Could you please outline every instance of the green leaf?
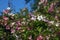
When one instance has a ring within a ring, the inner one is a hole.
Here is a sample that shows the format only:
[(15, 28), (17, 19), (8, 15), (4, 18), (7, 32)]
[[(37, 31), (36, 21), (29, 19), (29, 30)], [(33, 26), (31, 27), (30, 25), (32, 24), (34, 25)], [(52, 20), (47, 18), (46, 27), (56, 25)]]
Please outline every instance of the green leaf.
[(42, 31), (42, 27), (38, 27), (37, 29), (39, 33)]

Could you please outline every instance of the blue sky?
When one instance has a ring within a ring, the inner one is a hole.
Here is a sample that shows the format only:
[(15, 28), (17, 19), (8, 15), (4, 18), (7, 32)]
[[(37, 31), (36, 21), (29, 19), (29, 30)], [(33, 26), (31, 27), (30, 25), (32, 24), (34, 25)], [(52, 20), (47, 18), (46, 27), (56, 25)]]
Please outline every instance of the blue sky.
[[(14, 0), (12, 1), (13, 5), (15, 5), (13, 6), (17, 13), (19, 11), (19, 9), (22, 9), (22, 8), (27, 7), (30, 10), (30, 4), (29, 3), (26, 5), (24, 0)], [(0, 11), (3, 11), (3, 9), (6, 9), (8, 7), (8, 0), (0, 0)], [(14, 6), (15, 6), (15, 7)]]

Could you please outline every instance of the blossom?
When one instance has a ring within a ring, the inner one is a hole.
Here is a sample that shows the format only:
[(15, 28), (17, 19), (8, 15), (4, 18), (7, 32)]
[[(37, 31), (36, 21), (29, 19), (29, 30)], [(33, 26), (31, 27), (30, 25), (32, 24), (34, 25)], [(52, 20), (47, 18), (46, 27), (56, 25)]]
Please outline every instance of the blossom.
[(56, 13), (59, 13), (59, 10), (56, 10)]
[(12, 13), (8, 13), (9, 16), (14, 16), (16, 15)]
[(25, 25), (26, 22), (24, 21), (20, 22)]
[(49, 22), (49, 20), (45, 19), (42, 20), (45, 22)]
[(54, 21), (49, 21), (49, 23), (54, 24)]
[(32, 35), (31, 35), (27, 38), (30, 40), (32, 40)]
[(43, 3), (41, 2), (37, 3), (40, 5)]
[(46, 5), (48, 1), (46, 0), (45, 0), (44, 5)]
[(4, 21), (5, 20), (8, 20), (9, 18), (5, 16), (3, 16)]
[(7, 25), (6, 28), (8, 31), (10, 29), (9, 25)]
[(58, 17), (59, 16), (55, 16), (56, 20)]
[(35, 21), (36, 20), (36, 16), (32, 14), (31, 15), (30, 13), (31, 17), (30, 19)]
[(59, 23), (54, 24), (57, 26), (59, 26)]
[(15, 33), (15, 30), (13, 29), (11, 29), (11, 33)]
[(11, 25), (11, 27), (16, 23), (14, 22), (12, 22)]
[(50, 37), (48, 36), (46, 36), (46, 40), (49, 40)]
[(8, 7), (7, 10), (10, 10), (12, 8)]
[(18, 35), (15, 34), (16, 38), (18, 38)]
[(37, 40), (43, 40), (43, 35), (42, 37), (41, 35), (37, 37)]
[(47, 0), (40, 0), (39, 5), (43, 3), (44, 3), (45, 6), (47, 4)]
[(8, 12), (9, 14), (9, 10), (3, 10), (3, 13), (7, 14)]
[(16, 23), (14, 22), (10, 24), (14, 25)]
[(54, 10), (54, 3), (51, 3), (50, 8), (49, 7), (48, 12), (53, 12)]
[(29, 15), (32, 17), (37, 17), (31, 13)]
[(22, 28), (20, 27), (16, 27), (16, 30), (20, 30)]
[(28, 22), (31, 20), (27, 19)]
[(30, 19), (35, 21), (36, 19), (36, 17), (30, 17), (32, 18)]
[(45, 18), (41, 15), (36, 18), (39, 20), (39, 21), (44, 19)]
[(44, 3), (45, 0), (40, 0), (40, 2)]
[(26, 30), (22, 29), (21, 28), (20, 32), (24, 32)]
[(23, 18), (24, 21), (26, 18)]
[(20, 21), (18, 21), (16, 22), (17, 26), (21, 25)]
[(4, 26), (8, 25), (7, 24), (7, 21), (4, 21)]

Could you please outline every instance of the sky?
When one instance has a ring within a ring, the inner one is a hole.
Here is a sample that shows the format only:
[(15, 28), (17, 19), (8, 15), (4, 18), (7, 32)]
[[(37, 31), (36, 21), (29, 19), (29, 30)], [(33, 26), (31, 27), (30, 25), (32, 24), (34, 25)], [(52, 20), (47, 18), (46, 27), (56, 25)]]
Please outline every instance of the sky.
[[(12, 1), (13, 7), (16, 11), (16, 12), (20, 11), (18, 10), (21, 9), (25, 7), (27, 7), (30, 11), (30, 4), (29, 3), (26, 5), (24, 0), (14, 0)], [(0, 11), (2, 11), (8, 7), (8, 0), (0, 0)]]

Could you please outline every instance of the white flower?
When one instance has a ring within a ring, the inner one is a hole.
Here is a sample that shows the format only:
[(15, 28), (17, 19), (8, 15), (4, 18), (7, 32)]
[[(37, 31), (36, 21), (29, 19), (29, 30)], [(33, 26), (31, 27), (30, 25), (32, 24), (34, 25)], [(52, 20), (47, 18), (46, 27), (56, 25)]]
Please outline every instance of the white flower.
[(16, 23), (14, 22), (12, 23), (10, 24), (13, 25)]
[(38, 4), (40, 5), (44, 2), (40, 2)]
[(31, 20), (28, 19), (27, 21), (29, 22)]
[(23, 18), (24, 21), (26, 18)]
[(48, 36), (46, 36), (46, 39), (49, 40), (50, 37)]
[(25, 21), (21, 22), (21, 23), (25, 25), (26, 22)]
[(16, 38), (18, 38), (18, 37), (15, 33)]
[(57, 26), (59, 26), (59, 23), (54, 24)]
[(31, 34), (28, 38), (29, 39), (31, 40), (32, 38)]
[(37, 18), (39, 21), (44, 19), (45, 18), (41, 15), (42, 16), (38, 16)]
[(7, 10), (10, 10), (12, 8), (8, 7)]
[(16, 14), (10, 13), (7, 14), (10, 16), (14, 16)]
[(49, 23), (54, 24), (54, 21), (49, 21)]
[(59, 13), (59, 10), (57, 10), (56, 13)]

